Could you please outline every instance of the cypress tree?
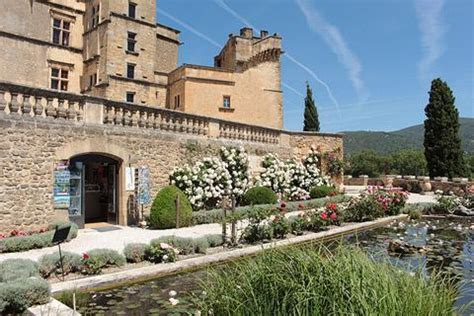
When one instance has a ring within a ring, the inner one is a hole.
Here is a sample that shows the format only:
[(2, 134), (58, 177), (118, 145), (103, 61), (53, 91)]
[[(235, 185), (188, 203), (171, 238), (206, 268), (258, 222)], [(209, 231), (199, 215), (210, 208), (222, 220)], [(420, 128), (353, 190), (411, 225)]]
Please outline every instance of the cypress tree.
[(312, 91), (308, 83), (307, 84), (307, 95), (305, 99), (304, 123), (304, 131), (312, 131), (319, 132), (320, 130), (320, 125), (318, 113), (314, 101)]
[(428, 170), (431, 177), (442, 176), (451, 178), (465, 175), (465, 168), (461, 146), (461, 140), (459, 134), (460, 125), (459, 120), (459, 113), (455, 105), (455, 98), (447, 83), (438, 78), (432, 81), (431, 88), (429, 95), (429, 102), (425, 109), (426, 119), (424, 122), (424, 142), (425, 154)]

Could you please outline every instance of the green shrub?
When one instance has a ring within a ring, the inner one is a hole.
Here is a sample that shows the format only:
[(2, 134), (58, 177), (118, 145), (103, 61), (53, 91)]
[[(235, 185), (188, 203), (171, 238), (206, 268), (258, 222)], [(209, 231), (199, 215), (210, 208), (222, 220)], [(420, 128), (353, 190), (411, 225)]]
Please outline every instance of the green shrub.
[(177, 257), (175, 251), (170, 247), (162, 247), (161, 243), (156, 242), (154, 243), (152, 242), (151, 244), (147, 246), (145, 252), (145, 259), (153, 263), (165, 263), (172, 262), (176, 261)]
[(323, 185), (324, 186), (318, 186), (311, 188), (310, 193), (310, 197), (313, 199), (323, 198), (331, 195), (332, 194), (336, 194), (337, 192), (335, 188), (331, 186), (327, 186)]
[(256, 205), (273, 204), (277, 203), (277, 197), (275, 193), (269, 188), (265, 187), (253, 187), (246, 191), (242, 198), (242, 204), (251, 206)]
[(407, 213), (409, 218), (409, 219), (416, 220), (417, 220), (422, 218), (422, 211), (419, 209), (415, 207), (411, 208), (409, 208)]
[(340, 215), (340, 219), (343, 222), (361, 222), (370, 221), (380, 217), (383, 215), (382, 209), (381, 209), (379, 204), (373, 196), (367, 195), (369, 196), (363, 196), (358, 199), (353, 199), (348, 206)]
[[(59, 252), (45, 255), (39, 259), (39, 271), (43, 278), (47, 278), (53, 274), (62, 274), (60, 255), (59, 257)], [(64, 273), (67, 274), (80, 271), (82, 263), (81, 260), (81, 256), (77, 254), (68, 252), (62, 252), (62, 258)]]
[(181, 255), (187, 255), (197, 253), (204, 253), (209, 247), (209, 243), (206, 236), (198, 238), (193, 238), (174, 236), (165, 236), (157, 238), (151, 241), (150, 244), (154, 246), (158, 245), (161, 243), (165, 243), (170, 245), (174, 248), (178, 250)]
[(290, 226), (290, 232), (293, 234), (298, 236), (303, 235), (305, 230), (307, 230), (309, 224), (307, 218), (304, 214), (303, 214), (296, 216), (292, 216), (288, 219)]
[(220, 234), (210, 234), (205, 236), (209, 245), (209, 247), (216, 247), (220, 246), (224, 244), (223, 236)]
[(127, 261), (128, 262), (133, 263), (137, 263), (141, 262), (145, 260), (145, 252), (147, 245), (142, 243), (131, 243), (126, 245), (123, 251), (125, 257)]
[(183, 192), (175, 186), (167, 186), (158, 193), (151, 207), (150, 216), (150, 225), (152, 228), (161, 229), (176, 228), (176, 200), (179, 196), (180, 203), (179, 224), (180, 227), (185, 227), (191, 225), (192, 213), (192, 207), (189, 201)]
[(206, 236), (202, 236), (204, 237), (196, 238), (194, 241), (194, 252), (196, 253), (205, 254), (207, 250), (210, 246), (208, 240)]
[(38, 276), (39, 275), (38, 264), (32, 260), (26, 259), (8, 259), (0, 262), (0, 282), (6, 282), (13, 281), (17, 279), (23, 279), (31, 277)]
[(93, 249), (83, 255), (82, 263), (83, 261), (82, 273), (90, 275), (100, 274), (103, 268), (114, 266), (118, 267), (123, 266), (126, 262), (125, 257), (116, 251), (111, 249)]
[(175, 236), (164, 236), (153, 240), (149, 243), (152, 245), (158, 245), (161, 243), (166, 243), (172, 246), (178, 250), (180, 254), (185, 255), (191, 254), (194, 253), (195, 246), (194, 239), (192, 238), (183, 237)]
[(266, 220), (274, 213), (274, 209), (264, 208), (254, 208), (247, 214), (247, 219), (249, 223), (242, 232), (241, 239), (249, 243), (254, 243), (258, 242), (271, 240), (273, 233), (271, 226), (266, 223)]
[(413, 276), (384, 261), (376, 263), (360, 250), (346, 247), (340, 248), (331, 253), (321, 246), (320, 251), (313, 245), (306, 247), (290, 247), (280, 250), (267, 250), (262, 255), (230, 265), (223, 269), (213, 269), (203, 278), (202, 289), (206, 294), (200, 302), (198, 308), (205, 315), (210, 311), (215, 315), (456, 315), (454, 304), (458, 291), (450, 285), (449, 280), (445, 281), (435, 276), (429, 278), (423, 277), (423, 273)]
[(49, 231), (42, 233), (35, 234), (27, 236), (12, 237), (0, 239), (0, 253), (15, 252), (20, 252), (35, 249), (49, 247), (53, 246), (52, 241), (53, 236), (55, 227), (58, 226), (71, 225), (71, 229), (69, 234), (66, 241), (68, 241), (76, 237), (78, 229), (74, 223), (56, 223), (58, 224), (53, 224), (48, 227)]
[(36, 305), (44, 304), (48, 302), (50, 297), (50, 287), (48, 282), (42, 279), (36, 278), (22, 278), (14, 281), (0, 283), (0, 313), (5, 314), (9, 314), (11, 313), (16, 314), (22, 312), (31, 306)]
[(269, 223), (270, 228), (272, 232), (272, 237), (275, 238), (280, 239), (285, 238), (290, 231), (290, 225), (288, 220), (285, 216), (281, 215), (276, 215)]

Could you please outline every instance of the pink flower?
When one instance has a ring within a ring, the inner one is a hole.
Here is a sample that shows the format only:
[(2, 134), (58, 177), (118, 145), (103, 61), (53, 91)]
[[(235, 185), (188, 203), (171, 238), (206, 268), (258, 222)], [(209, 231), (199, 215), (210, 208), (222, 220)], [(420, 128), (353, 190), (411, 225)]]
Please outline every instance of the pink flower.
[(91, 257), (86, 253), (83, 253), (83, 257), (82, 255), (83, 260), (87, 260)]
[(336, 221), (337, 219), (337, 215), (334, 211), (330, 216), (331, 220)]
[(323, 220), (327, 220), (328, 216), (326, 212), (322, 212), (324, 213), (321, 213), (321, 217)]

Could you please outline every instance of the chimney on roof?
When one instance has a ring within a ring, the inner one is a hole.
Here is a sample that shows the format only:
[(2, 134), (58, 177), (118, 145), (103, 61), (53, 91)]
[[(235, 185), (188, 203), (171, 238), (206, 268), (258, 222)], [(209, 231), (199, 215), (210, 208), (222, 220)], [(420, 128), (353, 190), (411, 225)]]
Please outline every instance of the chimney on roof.
[(240, 30), (240, 36), (243, 36), (241, 37), (252, 39), (253, 37), (253, 29), (248, 27), (245, 27)]
[(269, 32), (265, 30), (261, 30), (260, 33), (260, 37), (263, 38), (268, 37), (269, 33)]

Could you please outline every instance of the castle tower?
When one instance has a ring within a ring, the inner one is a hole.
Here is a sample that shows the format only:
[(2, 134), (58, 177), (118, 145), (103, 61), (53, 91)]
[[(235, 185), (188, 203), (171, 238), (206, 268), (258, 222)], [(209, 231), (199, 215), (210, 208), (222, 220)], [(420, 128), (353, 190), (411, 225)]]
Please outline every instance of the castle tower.
[(169, 92), (171, 108), (189, 113), (204, 115), (232, 121), (280, 129), (283, 127), (283, 98), (281, 88), (281, 68), (280, 57), (282, 53), (281, 43), (282, 39), (278, 34), (269, 35), (267, 31), (261, 31), (258, 37), (251, 28), (242, 28), (239, 35), (230, 34), (227, 42), (219, 54), (214, 59), (214, 67), (206, 67), (194, 65), (184, 65), (170, 74), (170, 80), (171, 84)]

